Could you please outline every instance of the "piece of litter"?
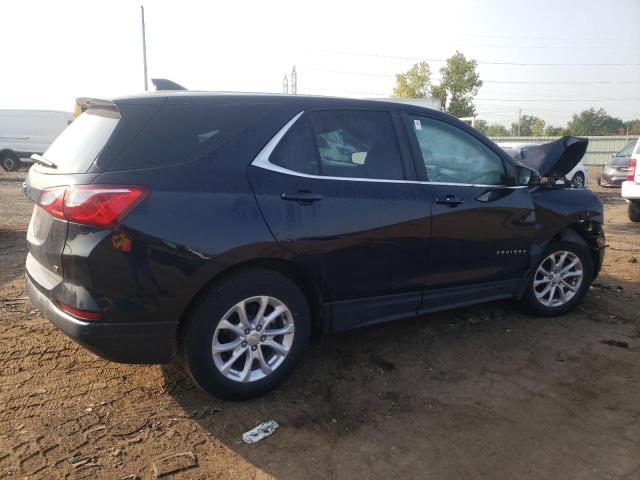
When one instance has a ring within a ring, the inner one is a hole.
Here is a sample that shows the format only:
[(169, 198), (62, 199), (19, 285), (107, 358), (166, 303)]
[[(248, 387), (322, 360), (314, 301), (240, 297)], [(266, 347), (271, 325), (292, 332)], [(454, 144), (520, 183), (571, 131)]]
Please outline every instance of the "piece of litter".
[(256, 443), (273, 434), (279, 427), (278, 423), (273, 420), (270, 420), (259, 425), (243, 434), (243, 439), (245, 443), (251, 444)]

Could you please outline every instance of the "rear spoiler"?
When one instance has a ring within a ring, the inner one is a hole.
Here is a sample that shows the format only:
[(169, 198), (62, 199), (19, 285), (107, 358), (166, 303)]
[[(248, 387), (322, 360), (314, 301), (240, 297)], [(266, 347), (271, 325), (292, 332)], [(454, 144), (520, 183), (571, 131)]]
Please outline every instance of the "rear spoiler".
[(101, 108), (117, 110), (117, 108), (114, 102), (110, 100), (93, 98), (87, 97), (80, 97), (76, 99), (76, 106), (74, 110), (74, 116), (77, 117), (82, 113), (89, 108)]

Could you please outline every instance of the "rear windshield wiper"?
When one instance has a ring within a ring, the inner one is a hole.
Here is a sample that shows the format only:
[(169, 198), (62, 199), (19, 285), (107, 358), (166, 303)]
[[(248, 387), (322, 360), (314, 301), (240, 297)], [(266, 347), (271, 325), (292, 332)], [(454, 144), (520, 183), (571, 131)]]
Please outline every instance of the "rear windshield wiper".
[(38, 154), (32, 154), (30, 158), (36, 163), (47, 167), (57, 169), (57, 165), (49, 160), (46, 159), (42, 156)]

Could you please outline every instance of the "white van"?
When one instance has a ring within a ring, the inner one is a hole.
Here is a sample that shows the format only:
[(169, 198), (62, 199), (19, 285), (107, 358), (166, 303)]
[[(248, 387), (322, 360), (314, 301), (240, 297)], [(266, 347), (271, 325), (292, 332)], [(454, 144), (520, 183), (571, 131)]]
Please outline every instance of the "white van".
[(0, 110), (0, 166), (7, 171), (13, 171), (19, 169), (22, 161), (31, 163), (30, 156), (35, 153), (42, 154), (57, 137), (75, 118), (71, 112), (44, 110)]

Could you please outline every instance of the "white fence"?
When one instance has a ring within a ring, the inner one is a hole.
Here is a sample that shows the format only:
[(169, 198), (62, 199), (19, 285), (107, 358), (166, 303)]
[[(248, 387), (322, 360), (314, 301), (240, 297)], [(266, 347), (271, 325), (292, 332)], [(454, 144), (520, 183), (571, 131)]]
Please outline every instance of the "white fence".
[[(637, 137), (617, 136), (588, 136), (589, 142), (586, 154), (583, 159), (584, 165), (601, 165), (610, 159), (612, 154), (620, 151), (630, 140), (637, 140)], [(540, 144), (549, 142), (557, 139), (561, 137), (490, 137), (496, 143), (502, 142), (507, 143), (533, 143)]]

